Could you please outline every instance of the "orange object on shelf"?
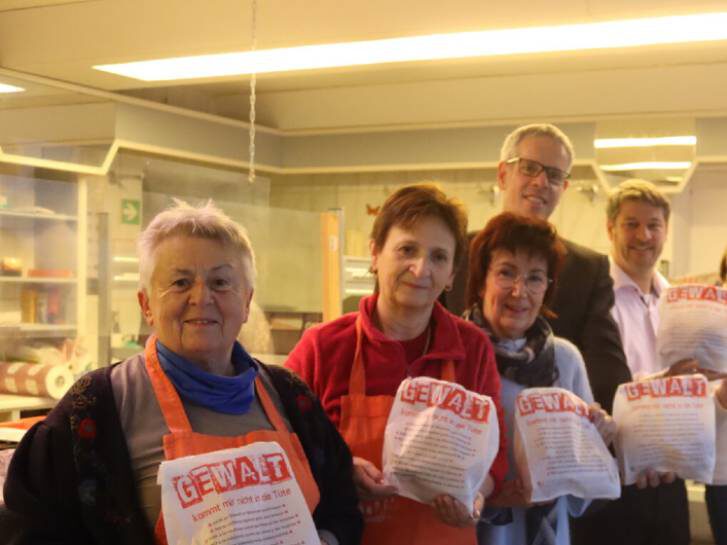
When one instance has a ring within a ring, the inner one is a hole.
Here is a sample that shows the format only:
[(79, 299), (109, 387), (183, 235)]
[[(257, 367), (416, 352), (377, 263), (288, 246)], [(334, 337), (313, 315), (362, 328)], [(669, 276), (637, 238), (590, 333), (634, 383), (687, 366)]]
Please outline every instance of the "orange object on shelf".
[(0, 422), (0, 428), (10, 428), (23, 430), (27, 430), (31, 428), (36, 423), (45, 419), (45, 416), (34, 416), (11, 421), (4, 422)]
[(28, 277), (43, 278), (72, 278), (74, 275), (73, 270), (67, 269), (28, 269), (27, 274)]

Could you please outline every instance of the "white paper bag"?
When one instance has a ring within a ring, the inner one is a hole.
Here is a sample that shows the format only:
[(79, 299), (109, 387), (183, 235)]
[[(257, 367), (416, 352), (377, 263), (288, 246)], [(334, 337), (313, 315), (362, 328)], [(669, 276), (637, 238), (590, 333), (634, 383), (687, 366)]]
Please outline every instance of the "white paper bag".
[(567, 494), (586, 499), (605, 498), (613, 499), (620, 496), (620, 483), (617, 464), (607, 448), (594, 424), (590, 421), (588, 405), (573, 392), (557, 387), (526, 388), (517, 395), (514, 422), (514, 451), (519, 474), (526, 488), (531, 491), (530, 502), (549, 501)]
[(383, 452), (383, 470), (386, 481), (397, 486), (400, 495), (423, 503), (430, 503), (439, 494), (449, 494), (468, 507), (472, 506), (477, 493), (482, 485), (499, 449), (499, 429), (496, 408), (491, 398), (467, 390), (458, 384), (426, 377), (404, 379), (399, 388), (387, 422)]
[(618, 426), (617, 451), (625, 485), (633, 484), (642, 471), (652, 469), (658, 472), (676, 472), (679, 477), (704, 482), (711, 482), (715, 464), (715, 411), (713, 398), (708, 395), (706, 378), (701, 375), (685, 375), (620, 384), (615, 397), (613, 417)]
[(715, 391), (721, 384), (721, 380), (709, 382), (710, 394), (714, 398), (716, 430), (715, 441), (715, 451), (716, 451), (714, 472), (712, 481), (706, 484), (727, 485), (727, 409), (722, 407), (715, 396)]
[(727, 289), (704, 285), (680, 285), (668, 289), (663, 293), (659, 303), (660, 322), (657, 334), (657, 351), (662, 367), (666, 368), (683, 359), (693, 357), (697, 359), (702, 367), (727, 373)]
[(157, 482), (162, 486), (162, 509), (168, 545), (232, 545), (242, 543), (254, 543), (258, 545), (319, 545), (320, 541), (304, 497), (293, 474), (293, 470), (283, 449), (275, 442), (257, 442), (246, 446), (161, 462)]

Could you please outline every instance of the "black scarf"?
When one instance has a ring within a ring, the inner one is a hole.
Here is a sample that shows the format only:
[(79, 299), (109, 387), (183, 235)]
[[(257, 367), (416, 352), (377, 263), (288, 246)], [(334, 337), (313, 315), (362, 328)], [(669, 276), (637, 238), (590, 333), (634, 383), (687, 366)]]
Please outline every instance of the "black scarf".
[(511, 343), (497, 338), (481, 312), (479, 305), (474, 305), (463, 314), (464, 319), (471, 321), (485, 331), (494, 345), (497, 365), (501, 376), (526, 387), (551, 387), (558, 378), (559, 374), (555, 362), (554, 344), (552, 329), (548, 323), (542, 316), (538, 316), (533, 324), (525, 333), (526, 342), (522, 348), (516, 351), (512, 350)]
[[(473, 322), (486, 332), (494, 346), (497, 365), (501, 376), (525, 387), (551, 387), (559, 377), (555, 361), (553, 334), (550, 325), (542, 316), (538, 316), (534, 323), (525, 333), (526, 342), (520, 350), (515, 351), (511, 349), (511, 343), (498, 339), (493, 333), (478, 305), (474, 305), (462, 315), (466, 319)], [(555, 544), (557, 540), (557, 502), (549, 502), (544, 505), (533, 506), (525, 510), (526, 540), (527, 545), (546, 545)]]

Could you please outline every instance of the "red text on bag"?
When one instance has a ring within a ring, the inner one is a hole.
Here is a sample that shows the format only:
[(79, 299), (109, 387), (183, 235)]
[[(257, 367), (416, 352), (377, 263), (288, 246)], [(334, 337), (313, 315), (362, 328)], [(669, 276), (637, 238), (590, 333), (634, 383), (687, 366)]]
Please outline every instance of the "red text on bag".
[(519, 395), (517, 399), (517, 403), (520, 414), (524, 416), (537, 412), (544, 412), (548, 413), (561, 412), (567, 412), (574, 413), (579, 416), (588, 417), (589, 411), (588, 407), (583, 401), (576, 399), (565, 392), (555, 391), (556, 392), (539, 393), (535, 393), (524, 395)]
[(478, 396), (470, 394), (465, 390), (449, 383), (434, 383), (412, 381), (401, 390), (401, 402), (413, 404), (422, 404), (426, 406), (434, 406), (451, 412), (465, 419), (487, 423), (489, 418), (490, 410), (490, 404)]
[(678, 397), (706, 397), (707, 393), (707, 384), (705, 379), (701, 377), (683, 377), (673, 377), (629, 383), (624, 385), (628, 401), (638, 400), (643, 397), (659, 398)]
[(685, 285), (669, 288), (667, 295), (667, 302), (672, 303), (680, 300), (713, 301), (727, 305), (727, 290), (722, 289), (712, 286), (690, 285)]
[(242, 456), (209, 464), (204, 464), (196, 467), (184, 474), (172, 477), (172, 483), (182, 507), (186, 508), (201, 502), (204, 496), (213, 492), (221, 493), (261, 484), (275, 484), (291, 478), (291, 472), (282, 454), (278, 453), (262, 454), (254, 460), (247, 456)]

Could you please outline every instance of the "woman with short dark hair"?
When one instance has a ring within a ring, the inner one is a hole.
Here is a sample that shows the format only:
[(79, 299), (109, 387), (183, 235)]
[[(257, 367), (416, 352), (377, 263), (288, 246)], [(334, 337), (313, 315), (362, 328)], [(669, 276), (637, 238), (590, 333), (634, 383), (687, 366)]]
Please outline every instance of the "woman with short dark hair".
[[(362, 501), (365, 523), (363, 542), (372, 545), (468, 545), (476, 543), (474, 525), (479, 515), (475, 506), (466, 506), (448, 495), (440, 495), (430, 507), (395, 495), (396, 490), (382, 481), (381, 460), (385, 426), (394, 397), (401, 382), (408, 377), (426, 376), (458, 383), (469, 390), (490, 396), (499, 410), (499, 380), (490, 343), (479, 329), (447, 312), (436, 300), (442, 292), (450, 287), (466, 240), (466, 216), (463, 207), (434, 186), (416, 185), (402, 188), (387, 199), (374, 223), (370, 246), (373, 271), (378, 283), (377, 293), (361, 300), (359, 311), (310, 329), (291, 353), (286, 364), (300, 375), (319, 397), (328, 415), (338, 427), (354, 456), (354, 476)], [(501, 440), (499, 452), (481, 491), (484, 497), (498, 487), (505, 470), (504, 444)]]
[(493, 218), (472, 241), (469, 260), (468, 308), (464, 316), (487, 333), (495, 347), (497, 365), (502, 381), (502, 404), (505, 416), (510, 470), (499, 495), (493, 498), (478, 528), (478, 540), (481, 545), (494, 545), (554, 543), (561, 545), (569, 545), (568, 515), (577, 516), (582, 513), (588, 502), (573, 497), (562, 497), (553, 502), (536, 506), (527, 503), (528, 493), (516, 475), (513, 450), (513, 427), (516, 396), (525, 388), (555, 386), (570, 390), (591, 405), (589, 413), (607, 442), (614, 431), (613, 423), (593, 400), (583, 358), (573, 344), (554, 335), (544, 316), (553, 316), (546, 306), (556, 288), (558, 276), (565, 250), (554, 228), (544, 220), (504, 213)]

